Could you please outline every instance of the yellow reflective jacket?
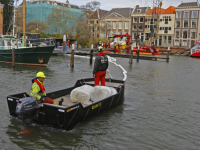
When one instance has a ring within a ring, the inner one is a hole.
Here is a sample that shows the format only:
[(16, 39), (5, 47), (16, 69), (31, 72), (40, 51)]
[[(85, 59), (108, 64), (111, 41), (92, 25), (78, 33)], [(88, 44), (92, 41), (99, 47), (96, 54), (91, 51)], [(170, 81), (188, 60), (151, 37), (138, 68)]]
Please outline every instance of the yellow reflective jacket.
[[(34, 82), (32, 86), (31, 91), (30, 93), (31, 97), (36, 98), (38, 100), (42, 99), (41, 98), (41, 96), (46, 96), (46, 93), (44, 92), (42, 93), (40, 88), (38, 84), (35, 82)], [(39, 80), (36, 81), (39, 81), (41, 85), (44, 85), (44, 82), (40, 82)]]

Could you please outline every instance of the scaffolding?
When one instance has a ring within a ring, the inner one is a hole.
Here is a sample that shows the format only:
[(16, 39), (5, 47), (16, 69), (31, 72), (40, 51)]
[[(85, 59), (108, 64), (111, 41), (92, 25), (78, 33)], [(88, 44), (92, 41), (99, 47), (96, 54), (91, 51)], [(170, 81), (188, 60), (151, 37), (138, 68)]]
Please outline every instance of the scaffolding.
[[(74, 27), (76, 22), (74, 21), (76, 20), (81, 16), (83, 15), (83, 17), (86, 21), (86, 15), (84, 11), (80, 9), (79, 9), (77, 5), (70, 4), (61, 2), (57, 2), (52, 0), (30, 0), (26, 2), (26, 21), (27, 25), (29, 22), (35, 22), (37, 21), (45, 23), (46, 21), (46, 17), (51, 13), (53, 8), (56, 8), (61, 9), (61, 7), (66, 7), (68, 8), (71, 15), (73, 15), (73, 20), (69, 20), (65, 26), (68, 28), (72, 28)], [(51, 34), (55, 34), (55, 30), (51, 27), (50, 28), (47, 32), (46, 30), (45, 33)], [(77, 7), (75, 7), (76, 5)]]

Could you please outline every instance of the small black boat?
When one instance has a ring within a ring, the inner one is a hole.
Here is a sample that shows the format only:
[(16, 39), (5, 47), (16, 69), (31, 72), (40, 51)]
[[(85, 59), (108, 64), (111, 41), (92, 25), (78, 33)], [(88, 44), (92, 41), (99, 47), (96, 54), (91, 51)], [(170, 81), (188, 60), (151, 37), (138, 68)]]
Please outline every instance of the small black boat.
[(110, 79), (106, 79), (106, 86), (113, 87), (117, 90), (117, 94), (111, 96), (101, 100), (93, 102), (89, 104), (83, 104), (79, 102), (77, 103), (72, 103), (70, 99), (70, 94), (72, 90), (85, 84), (89, 85), (94, 86), (94, 78), (90, 78), (86, 79), (77, 80), (76, 84), (72, 87), (57, 91), (49, 93), (48, 92), (46, 96), (54, 100), (63, 99), (62, 106), (58, 105), (44, 103), (39, 105), (36, 100), (30, 97), (26, 92), (7, 96), (7, 101), (9, 109), (10, 115), (20, 119), (25, 122), (34, 122), (39, 124), (46, 125), (61, 129), (70, 130), (74, 128), (77, 124), (89, 119), (99, 114), (104, 111), (108, 110), (113, 107), (122, 104), (124, 100), (124, 94), (125, 82), (121, 80)]

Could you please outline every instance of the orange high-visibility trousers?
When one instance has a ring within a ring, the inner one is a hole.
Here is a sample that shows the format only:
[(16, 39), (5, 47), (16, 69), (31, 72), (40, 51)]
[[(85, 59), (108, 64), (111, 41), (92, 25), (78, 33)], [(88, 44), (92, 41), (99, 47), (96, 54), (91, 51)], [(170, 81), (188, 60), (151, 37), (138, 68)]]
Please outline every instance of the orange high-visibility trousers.
[(95, 74), (95, 79), (94, 77), (95, 82), (95, 86), (99, 85), (99, 81), (101, 81), (101, 85), (104, 86), (105, 86), (105, 81), (106, 71), (97, 71)]

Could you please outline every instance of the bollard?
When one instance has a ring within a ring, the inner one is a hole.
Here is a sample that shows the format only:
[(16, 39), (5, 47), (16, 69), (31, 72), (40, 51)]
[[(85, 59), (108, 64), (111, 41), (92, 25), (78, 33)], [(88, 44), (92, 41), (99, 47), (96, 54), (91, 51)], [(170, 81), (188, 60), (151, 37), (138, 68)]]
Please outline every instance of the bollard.
[(137, 56), (137, 62), (139, 62), (139, 49), (140, 47), (138, 45)]
[(63, 35), (63, 52), (65, 52), (65, 45), (66, 39), (66, 35)]
[(71, 68), (74, 68), (74, 44), (72, 44), (71, 59), (71, 63), (70, 64)]
[(169, 57), (170, 47), (168, 47), (166, 58), (167, 62), (169, 62)]
[(12, 45), (12, 66), (14, 69), (15, 65), (15, 42), (13, 42)]
[(132, 64), (133, 56), (133, 50), (130, 50), (130, 59), (129, 63)]

